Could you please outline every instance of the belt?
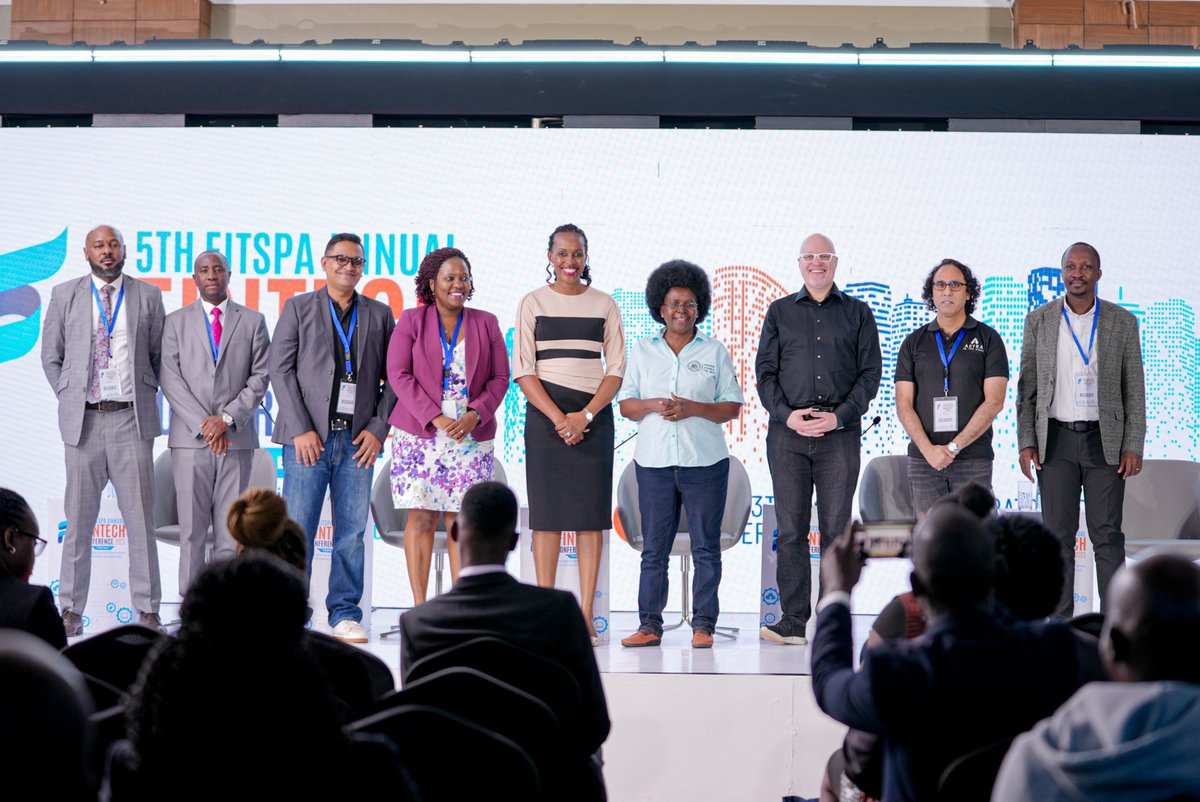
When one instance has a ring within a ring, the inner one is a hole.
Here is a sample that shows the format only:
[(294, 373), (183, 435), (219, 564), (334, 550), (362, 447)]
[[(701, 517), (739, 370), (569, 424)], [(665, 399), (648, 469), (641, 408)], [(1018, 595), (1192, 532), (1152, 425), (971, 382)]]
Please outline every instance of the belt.
[(330, 422), (330, 431), (342, 431), (350, 429), (351, 425), (351, 422), (344, 419), (332, 419)]
[(1079, 433), (1087, 432), (1095, 430), (1099, 428), (1099, 421), (1076, 421), (1068, 422), (1055, 419), (1050, 419), (1050, 423), (1062, 428), (1070, 430)]
[(85, 403), (85, 409), (105, 413), (121, 411), (131, 408), (133, 404), (132, 402), (116, 401), (107, 400), (96, 403)]

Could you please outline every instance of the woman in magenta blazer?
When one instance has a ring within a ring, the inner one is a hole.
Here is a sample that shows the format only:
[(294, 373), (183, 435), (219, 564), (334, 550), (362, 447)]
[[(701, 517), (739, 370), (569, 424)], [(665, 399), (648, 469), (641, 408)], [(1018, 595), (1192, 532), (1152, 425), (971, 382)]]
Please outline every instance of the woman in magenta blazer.
[[(387, 376), (398, 400), (388, 421), (393, 425), (391, 483), (394, 506), (408, 511), (405, 539), (406, 560), (415, 604), (425, 601), (438, 513), (444, 513), (448, 527), (459, 511), (463, 494), (472, 485), (495, 478), (493, 443), (497, 427), (495, 414), (507, 391), (509, 376), (507, 349), (494, 314), (464, 306), (474, 291), (469, 259), (458, 249), (443, 248), (429, 253), (420, 265), (416, 279), (416, 295), (420, 306), (404, 310), (390, 340), (387, 358)], [(448, 542), (452, 576), (456, 580), (460, 561), (455, 542)]]

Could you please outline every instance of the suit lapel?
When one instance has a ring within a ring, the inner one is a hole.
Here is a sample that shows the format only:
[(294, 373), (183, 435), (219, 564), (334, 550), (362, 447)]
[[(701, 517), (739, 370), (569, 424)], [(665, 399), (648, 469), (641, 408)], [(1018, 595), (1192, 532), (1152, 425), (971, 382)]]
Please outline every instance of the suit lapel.
[(464, 309), (464, 320), (463, 324), (465, 343), (465, 368), (468, 388), (476, 386), (475, 375), (480, 366), (480, 349), (483, 344), (480, 337), (475, 335), (474, 327), (475, 319), (469, 309)]
[(328, 354), (332, 353), (333, 343), (333, 334), (331, 330), (333, 323), (333, 319), (330, 313), (330, 307), (331, 299), (326, 291), (317, 291), (313, 293), (313, 301), (316, 305), (318, 318), (322, 323), (321, 328), (325, 344), (325, 353)]
[(1097, 333), (1094, 353), (1094, 357), (1098, 362), (1097, 371), (1101, 388), (1106, 385), (1105, 376), (1119, 363), (1118, 359), (1106, 359), (1102, 357), (1104, 346), (1111, 342), (1115, 346), (1118, 340), (1115, 333), (1116, 316), (1111, 314), (1111, 310), (1105, 309), (1101, 300), (1097, 296), (1096, 303), (1096, 310), (1099, 317), (1097, 321)]
[(1063, 299), (1059, 298), (1049, 302), (1047, 306), (1047, 312), (1042, 321), (1043, 330), (1039, 334), (1039, 363), (1045, 365), (1047, 369), (1044, 376), (1039, 376), (1039, 384), (1043, 384), (1042, 378), (1047, 385), (1054, 380), (1057, 370), (1057, 357), (1058, 327), (1061, 323)]
[(137, 374), (137, 343), (138, 327), (140, 319), (140, 305), (141, 295), (137, 280), (125, 275), (123, 279), (124, 295), (121, 313), (126, 315), (126, 340), (128, 344), (130, 362), (134, 375), (135, 380), (141, 378)]
[[(368, 336), (370, 317), (370, 313), (363, 295), (358, 292), (356, 301), (357, 313), (356, 329), (357, 339), (357, 374), (362, 373), (364, 355)], [(354, 379), (358, 382), (358, 374)]]
[(230, 299), (226, 306), (226, 311), (223, 321), (221, 344), (218, 350), (218, 359), (216, 365), (219, 368), (224, 359), (227, 349), (227, 345), (230, 341), (242, 317), (242, 307), (234, 302)]
[(87, 365), (91, 365), (91, 355), (95, 347), (95, 329), (92, 311), (95, 305), (95, 301), (91, 291), (93, 286), (91, 276), (89, 275), (83, 278), (77, 286), (75, 293), (75, 302), (83, 314), (75, 314), (73, 322), (73, 330), (71, 336), (88, 343), (88, 355)]
[(444, 355), (440, 319), (436, 305), (425, 306), (423, 331), (424, 346), (431, 365), (436, 366), (436, 373), (440, 387), (443, 377)]

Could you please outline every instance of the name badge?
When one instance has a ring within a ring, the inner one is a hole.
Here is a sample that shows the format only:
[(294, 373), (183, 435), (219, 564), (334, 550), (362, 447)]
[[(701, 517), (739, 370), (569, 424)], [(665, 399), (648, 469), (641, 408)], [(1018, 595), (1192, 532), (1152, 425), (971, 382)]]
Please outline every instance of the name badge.
[(99, 377), (100, 393), (102, 398), (114, 399), (121, 394), (121, 379), (119, 367), (114, 366), (106, 368), (99, 368)]
[(959, 431), (958, 420), (958, 398), (953, 396), (934, 397), (934, 432), (955, 432)]
[(447, 399), (443, 398), (441, 406), (441, 411), (443, 415), (456, 421), (460, 416), (458, 410), (458, 405), (456, 401), (452, 399)]
[(1075, 376), (1075, 403), (1077, 407), (1098, 408), (1098, 376), (1091, 374), (1081, 374)]
[(352, 382), (342, 381), (340, 384), (337, 412), (341, 414), (353, 415), (355, 410), (356, 388), (356, 384)]

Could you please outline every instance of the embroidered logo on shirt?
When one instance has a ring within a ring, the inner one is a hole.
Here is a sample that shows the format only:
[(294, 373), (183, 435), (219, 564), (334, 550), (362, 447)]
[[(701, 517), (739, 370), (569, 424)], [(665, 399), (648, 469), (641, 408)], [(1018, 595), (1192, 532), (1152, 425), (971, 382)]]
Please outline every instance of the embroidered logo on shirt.
[(973, 351), (983, 353), (984, 349), (978, 337), (974, 337), (970, 342), (963, 345), (962, 347), (964, 351)]

